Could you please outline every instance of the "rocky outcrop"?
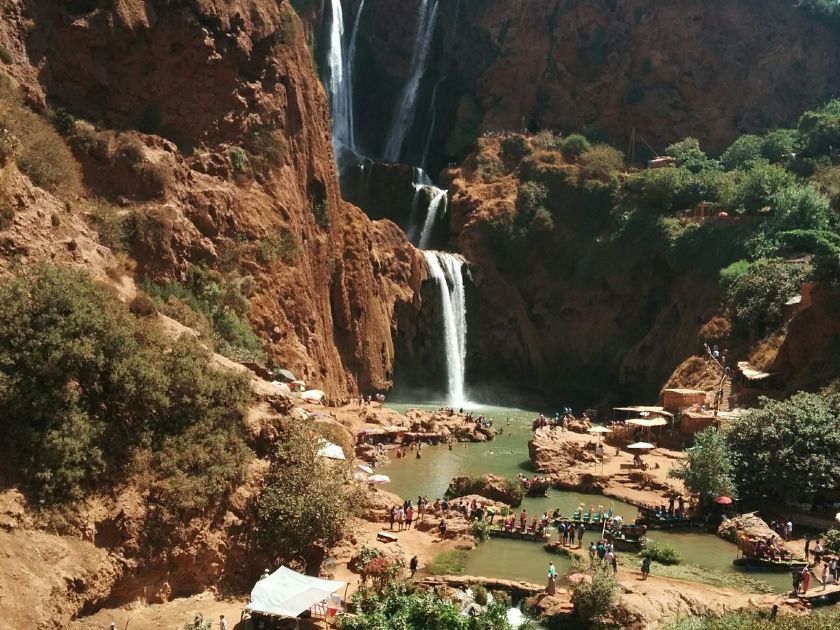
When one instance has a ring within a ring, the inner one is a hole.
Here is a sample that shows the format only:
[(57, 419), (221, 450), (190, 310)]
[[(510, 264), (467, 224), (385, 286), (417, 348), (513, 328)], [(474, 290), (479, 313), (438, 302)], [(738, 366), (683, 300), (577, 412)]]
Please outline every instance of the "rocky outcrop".
[(733, 542), (742, 534), (751, 538), (759, 538), (765, 540), (770, 537), (778, 537), (778, 534), (771, 529), (765, 521), (753, 512), (737, 516), (734, 518), (725, 520), (718, 528), (717, 534), (722, 537)]
[(511, 480), (495, 475), (490, 474), (480, 477), (470, 477), (466, 476), (456, 477), (452, 479), (446, 492), (447, 498), (455, 498), (470, 495), (477, 495), (512, 507), (516, 507), (521, 504), (522, 493)]
[(549, 427), (543, 427), (536, 430), (528, 443), (529, 457), (532, 465), (537, 472), (553, 474), (567, 474), (571, 469), (587, 463), (594, 464), (598, 461), (594, 453), (586, 449), (579, 443), (563, 439), (561, 430)]

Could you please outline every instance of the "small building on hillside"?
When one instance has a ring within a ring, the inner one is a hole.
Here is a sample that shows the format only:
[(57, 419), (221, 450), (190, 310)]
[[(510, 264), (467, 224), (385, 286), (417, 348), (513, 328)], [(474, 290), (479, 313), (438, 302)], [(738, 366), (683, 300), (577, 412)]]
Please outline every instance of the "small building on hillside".
[(703, 405), (706, 401), (706, 392), (702, 390), (675, 388), (664, 389), (661, 393), (660, 403), (663, 408), (673, 412), (678, 412), (696, 405)]

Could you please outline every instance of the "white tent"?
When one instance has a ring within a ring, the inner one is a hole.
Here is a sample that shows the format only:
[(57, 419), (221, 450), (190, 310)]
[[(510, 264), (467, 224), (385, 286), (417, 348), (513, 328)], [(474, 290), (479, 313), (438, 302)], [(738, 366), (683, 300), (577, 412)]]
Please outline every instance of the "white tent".
[(346, 586), (346, 582), (327, 580), (300, 574), (286, 567), (281, 567), (271, 575), (258, 581), (251, 592), (251, 602), (246, 609), (253, 612), (289, 618), (294, 618), (315, 606), (323, 603), (342, 588)]
[(345, 460), (346, 458), (342, 448), (339, 446), (322, 439), (319, 443), (318, 455), (326, 458), (338, 460)]

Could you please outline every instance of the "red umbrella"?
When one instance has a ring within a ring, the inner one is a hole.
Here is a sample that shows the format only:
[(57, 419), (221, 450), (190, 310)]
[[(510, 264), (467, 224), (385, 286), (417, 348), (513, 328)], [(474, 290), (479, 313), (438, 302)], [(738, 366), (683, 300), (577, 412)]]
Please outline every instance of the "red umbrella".
[(728, 505), (733, 503), (733, 501), (730, 497), (724, 496), (720, 496), (716, 498), (715, 497), (714, 502), (721, 505)]

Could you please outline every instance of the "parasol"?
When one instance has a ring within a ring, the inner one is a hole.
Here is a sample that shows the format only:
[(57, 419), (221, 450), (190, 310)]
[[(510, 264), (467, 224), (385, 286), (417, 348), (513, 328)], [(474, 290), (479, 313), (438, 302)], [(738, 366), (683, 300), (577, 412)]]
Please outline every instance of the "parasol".
[(724, 496), (720, 496), (716, 498), (715, 497), (714, 501), (716, 504), (725, 505), (729, 505), (733, 503), (733, 501), (730, 497)]

